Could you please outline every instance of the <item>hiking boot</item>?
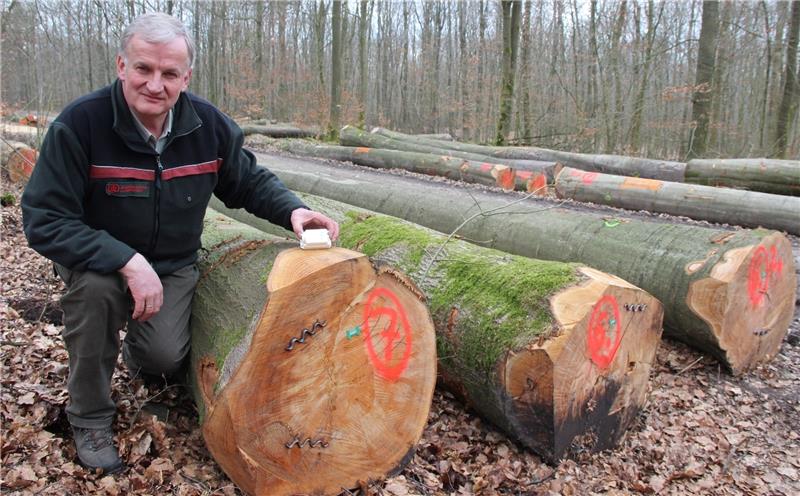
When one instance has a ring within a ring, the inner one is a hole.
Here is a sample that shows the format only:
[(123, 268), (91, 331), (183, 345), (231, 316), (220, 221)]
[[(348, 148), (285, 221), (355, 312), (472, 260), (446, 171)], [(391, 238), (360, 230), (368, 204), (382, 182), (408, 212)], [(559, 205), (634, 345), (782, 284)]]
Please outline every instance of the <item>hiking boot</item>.
[(124, 467), (123, 463), (119, 456), (118, 451), (113, 438), (114, 434), (111, 427), (100, 428), (96, 429), (88, 428), (83, 428), (72, 426), (73, 433), (78, 456), (80, 461), (83, 466), (91, 470), (102, 469), (104, 474), (112, 474), (121, 471)]

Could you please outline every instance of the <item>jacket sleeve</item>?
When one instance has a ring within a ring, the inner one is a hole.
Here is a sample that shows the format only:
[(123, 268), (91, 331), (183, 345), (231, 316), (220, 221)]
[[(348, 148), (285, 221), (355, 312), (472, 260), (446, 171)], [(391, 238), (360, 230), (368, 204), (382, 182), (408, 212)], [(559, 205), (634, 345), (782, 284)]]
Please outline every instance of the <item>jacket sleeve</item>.
[(215, 195), (222, 200), (227, 208), (242, 208), (257, 216), (291, 231), (291, 213), (298, 208), (308, 208), (300, 199), (281, 182), (279, 178), (266, 168), (258, 165), (255, 156), (249, 151), (243, 148), (244, 135), (241, 129), (230, 119), (225, 118), (225, 124), (229, 138), (222, 154), (223, 162), (220, 168), (219, 181), (215, 190)]
[(43, 256), (70, 269), (84, 271), (88, 270), (103, 273), (110, 273), (123, 267), (135, 254), (133, 248), (113, 237), (106, 231), (93, 229), (84, 222), (84, 200), (88, 186), (88, 159), (76, 136), (64, 123), (56, 121), (51, 126), (42, 144), (39, 158), (22, 196), (23, 227), (30, 246)]

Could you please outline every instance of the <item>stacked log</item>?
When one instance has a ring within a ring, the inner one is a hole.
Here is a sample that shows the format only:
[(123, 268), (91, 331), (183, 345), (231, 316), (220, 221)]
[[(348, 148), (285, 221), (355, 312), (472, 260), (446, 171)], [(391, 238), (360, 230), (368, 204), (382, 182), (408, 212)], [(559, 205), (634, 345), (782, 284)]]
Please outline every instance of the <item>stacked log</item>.
[(275, 138), (300, 138), (313, 137), (319, 134), (317, 130), (302, 128), (289, 124), (243, 124), (240, 126), (245, 136), (253, 134), (259, 134)]
[(489, 146), (434, 140), (404, 134), (378, 127), (371, 132), (394, 140), (421, 146), (433, 146), (461, 152), (481, 154), (496, 159), (543, 161), (550, 162), (557, 162), (563, 165), (587, 171), (681, 182), (684, 176), (685, 163), (614, 155), (585, 154), (565, 152), (533, 147), (507, 147)]
[(450, 143), (445, 141), (429, 140), (434, 145), (395, 139), (364, 131), (346, 125), (340, 132), (340, 141), (342, 145), (349, 146), (399, 150), (413, 152), (429, 153), (436, 155), (457, 157), (477, 162), (498, 163), (512, 167), (522, 182), (536, 182), (538, 188), (545, 184), (552, 184), (555, 175), (560, 169), (561, 165), (554, 161), (503, 159), (493, 158), (484, 154), (467, 152), (436, 145), (436, 143)]
[(329, 170), (317, 164), (270, 164), (270, 168), (292, 189), (366, 207), (444, 232), (454, 232), (508, 252), (542, 259), (580, 262), (623, 278), (653, 295), (664, 304), (666, 333), (716, 357), (735, 374), (747, 371), (758, 363), (771, 359), (778, 351), (792, 318), (797, 284), (791, 247), (787, 238), (778, 232), (763, 230), (730, 231), (689, 225), (677, 225), (628, 219), (564, 208), (533, 198), (509, 207), (508, 201), (480, 192), (465, 196), (461, 192), (416, 180), (411, 188), (408, 180), (378, 174), (350, 174), (345, 170)]
[(427, 419), (436, 378), (435, 336), (430, 316), (419, 292), (401, 273), (388, 266), (375, 266), (362, 254), (343, 249), (306, 251), (210, 211), (206, 220), (203, 242), (208, 252), (201, 262), (201, 277), (193, 303), (191, 361), (195, 397), (201, 416), (202, 432), (211, 454), (231, 479), (246, 493), (258, 495), (335, 494), (366, 481), (394, 475), (410, 460)]
[[(620, 279), (581, 265), (542, 261), (516, 256), (454, 240), (420, 226), (318, 197), (302, 195), (302, 199), (313, 208), (325, 212), (341, 222), (341, 244), (402, 268), (414, 284), (426, 293), (436, 329), (440, 373), (444, 384), (478, 412), (551, 462), (562, 457), (576, 438), (593, 438), (586, 448), (603, 449), (614, 445), (643, 406), (650, 372), (661, 333), (662, 307), (654, 297)], [(229, 211), (215, 198), (211, 204), (247, 224), (278, 234), (276, 227), (241, 210)]]
[(750, 190), (783, 195), (800, 196), (800, 161), (794, 160), (777, 160), (760, 158), (762, 159), (695, 159), (688, 162), (685, 174), (685, 182), (713, 186), (722, 186), (736, 188), (744, 188)]
[(399, 169), (473, 183), (499, 187), (507, 190), (520, 189), (524, 191), (531, 191), (544, 186), (532, 179), (524, 180), (515, 174), (514, 169), (505, 165), (474, 161), (439, 155), (394, 150), (363, 147), (352, 147), (316, 144), (302, 140), (276, 140), (270, 144), (281, 150), (300, 155), (344, 161), (379, 169)]
[(9, 141), (0, 141), (0, 163), (8, 173), (9, 179), (12, 183), (25, 182), (30, 178), (38, 156), (38, 152), (26, 144), (21, 142)]
[(758, 192), (620, 176), (589, 172), (565, 167), (556, 178), (555, 189), (558, 197), (636, 210), (645, 210), (686, 216), (690, 218), (750, 227), (760, 227), (781, 230), (800, 236), (800, 198)]

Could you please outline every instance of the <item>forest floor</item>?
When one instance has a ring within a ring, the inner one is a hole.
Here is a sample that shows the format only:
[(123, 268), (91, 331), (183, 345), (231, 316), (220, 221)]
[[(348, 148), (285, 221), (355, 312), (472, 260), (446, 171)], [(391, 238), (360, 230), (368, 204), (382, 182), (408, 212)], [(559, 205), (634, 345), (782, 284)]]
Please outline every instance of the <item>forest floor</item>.
[[(545, 495), (627, 494), (800, 495), (800, 309), (796, 308), (794, 320), (777, 357), (740, 378), (730, 376), (711, 358), (672, 340), (664, 340), (658, 351), (645, 406), (615, 450), (593, 453), (576, 449), (557, 466), (547, 465), (536, 455), (519, 446), (445, 392), (436, 390), (427, 427), (418, 445), (417, 454), (401, 474), (388, 480), (372, 482), (342, 494), (407, 495), (481, 495), (504, 494)], [(75, 463), (75, 452), (65, 415), (67, 358), (60, 335), (63, 328), (58, 302), (63, 286), (53, 273), (51, 264), (26, 246), (19, 206), (3, 206), (0, 245), (0, 337), (2, 449), (2, 494), (71, 494), (232, 495), (240, 493), (211, 458), (200, 435), (196, 410), (187, 392), (174, 386), (147, 388), (138, 380), (131, 380), (122, 365), (113, 378), (113, 394), (120, 409), (115, 423), (121, 452), (129, 467), (123, 474), (103, 477), (89, 472)], [(143, 403), (154, 397), (171, 407), (164, 423), (142, 410)], [(5, 183), (2, 192), (20, 196), (20, 187)], [(800, 269), (800, 239), (792, 237), (796, 261)], [(694, 222), (674, 217), (673, 222)]]

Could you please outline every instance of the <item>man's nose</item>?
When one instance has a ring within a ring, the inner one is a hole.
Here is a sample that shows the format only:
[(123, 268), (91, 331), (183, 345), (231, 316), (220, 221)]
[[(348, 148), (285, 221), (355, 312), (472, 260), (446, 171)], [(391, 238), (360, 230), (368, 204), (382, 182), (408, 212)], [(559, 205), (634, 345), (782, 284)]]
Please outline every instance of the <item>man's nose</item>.
[(147, 88), (149, 92), (156, 93), (160, 93), (164, 87), (162, 78), (160, 74), (156, 73), (148, 80), (147, 84)]

